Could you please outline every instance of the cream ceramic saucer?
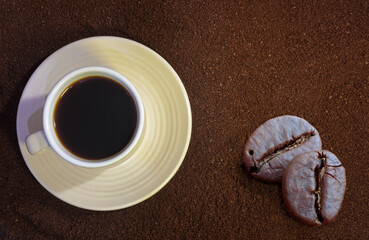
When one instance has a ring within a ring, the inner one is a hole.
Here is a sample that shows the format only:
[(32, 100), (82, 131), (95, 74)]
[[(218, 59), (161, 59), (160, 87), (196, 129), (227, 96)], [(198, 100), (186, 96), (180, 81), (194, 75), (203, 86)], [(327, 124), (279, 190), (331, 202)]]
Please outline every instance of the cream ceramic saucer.
[[(192, 122), (190, 104), (186, 91), (179, 77), (170, 65), (160, 56), (150, 49), (134, 41), (116, 37), (93, 37), (74, 42), (58, 50), (45, 60), (32, 75), (24, 90), (19, 104), (17, 116), (17, 130), (18, 140), (21, 152), (28, 167), (36, 179), (51, 193), (63, 201), (78, 207), (94, 210), (113, 210), (128, 207), (143, 201), (158, 192), (174, 175), (182, 163), (188, 148), (191, 134)], [(25, 138), (30, 134), (42, 129), (42, 109), (46, 96), (58, 79), (75, 69), (89, 66), (102, 66), (118, 71), (130, 80), (135, 86), (141, 96), (145, 110), (145, 123), (141, 139), (129, 155), (113, 166), (96, 169), (89, 169), (75, 166), (61, 159), (53, 150), (49, 149), (38, 155), (30, 155), (25, 146)]]

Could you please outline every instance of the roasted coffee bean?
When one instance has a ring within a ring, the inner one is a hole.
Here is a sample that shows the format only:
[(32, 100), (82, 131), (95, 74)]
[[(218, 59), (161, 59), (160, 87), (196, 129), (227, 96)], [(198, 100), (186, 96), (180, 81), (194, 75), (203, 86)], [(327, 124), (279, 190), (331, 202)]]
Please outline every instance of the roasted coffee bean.
[(333, 153), (324, 150), (317, 152), (311, 152), (299, 155), (294, 158), (287, 167), (284, 172), (282, 182), (282, 191), (284, 202), (288, 212), (294, 217), (303, 223), (310, 225), (318, 225), (327, 224), (334, 220), (338, 213), (344, 197), (346, 183), (345, 170), (341, 163)]
[(271, 119), (267, 121), (255, 130), (248, 140), (244, 148), (243, 161), (247, 169), (254, 178), (268, 182), (280, 182), (284, 171), (290, 161), (296, 156), (302, 153), (321, 150), (321, 140), (318, 131), (309, 123), (304, 119), (294, 116), (285, 115)]

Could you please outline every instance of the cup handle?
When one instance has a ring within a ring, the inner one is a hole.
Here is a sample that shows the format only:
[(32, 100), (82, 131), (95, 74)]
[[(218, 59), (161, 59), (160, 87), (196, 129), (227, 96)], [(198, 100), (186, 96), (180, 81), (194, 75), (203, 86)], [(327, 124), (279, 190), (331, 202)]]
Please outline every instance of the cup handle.
[(25, 143), (28, 150), (31, 155), (33, 155), (41, 152), (48, 148), (49, 146), (48, 142), (47, 142), (45, 134), (43, 130), (38, 131), (26, 137)]

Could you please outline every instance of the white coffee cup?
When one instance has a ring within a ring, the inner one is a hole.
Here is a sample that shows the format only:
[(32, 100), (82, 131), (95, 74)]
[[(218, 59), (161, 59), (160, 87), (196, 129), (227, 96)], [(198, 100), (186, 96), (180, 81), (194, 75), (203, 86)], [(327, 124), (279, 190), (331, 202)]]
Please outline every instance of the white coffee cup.
[[(120, 160), (134, 148), (142, 134), (144, 119), (144, 109), (142, 101), (138, 92), (132, 83), (125, 77), (121, 74), (113, 70), (103, 67), (94, 66), (77, 69), (71, 72), (66, 75), (59, 80), (47, 96), (43, 111), (43, 130), (41, 130), (28, 136), (25, 142), (29, 153), (33, 155), (38, 154), (42, 154), (42, 152), (50, 147), (63, 159), (75, 165), (83, 167), (92, 168), (108, 166)], [(72, 84), (79, 80), (91, 76), (100, 76), (108, 78), (115, 81), (123, 86), (130, 94), (134, 100), (137, 113), (137, 121), (135, 133), (128, 144), (117, 154), (110, 157), (97, 160), (87, 160), (75, 155), (66, 149), (60, 141), (54, 127), (54, 112), (59, 98)]]

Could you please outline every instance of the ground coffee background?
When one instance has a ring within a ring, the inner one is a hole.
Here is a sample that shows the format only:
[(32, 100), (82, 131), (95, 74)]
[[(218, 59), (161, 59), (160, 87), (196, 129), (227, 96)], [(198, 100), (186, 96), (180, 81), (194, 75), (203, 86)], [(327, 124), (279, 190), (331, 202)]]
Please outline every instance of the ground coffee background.
[[(367, 239), (369, 235), (369, 158), (369, 130), (369, 1), (342, 1), (317, 3), (284, 1), (280, 3), (243, 1), (95, 1), (0, 0), (0, 238), (7, 239), (246, 239)], [(16, 112), (21, 93), (32, 73), (45, 58), (68, 43), (84, 38), (99, 35), (110, 35), (128, 38), (139, 42), (155, 50), (169, 62), (181, 77), (190, 99), (193, 117), (192, 137), (186, 158), (176, 175), (162, 190), (144, 202), (126, 209), (108, 212), (87, 211), (64, 203), (45, 190), (36, 180), (28, 169), (19, 151), (16, 134)], [(323, 148), (332, 151), (345, 166), (347, 175), (347, 188), (341, 211), (334, 223), (321, 227), (311, 227), (303, 225), (291, 218), (284, 209), (280, 185), (262, 183), (251, 178), (242, 168), (242, 151), (247, 138), (263, 121), (285, 114), (297, 115), (304, 118), (317, 128), (323, 141)]]

